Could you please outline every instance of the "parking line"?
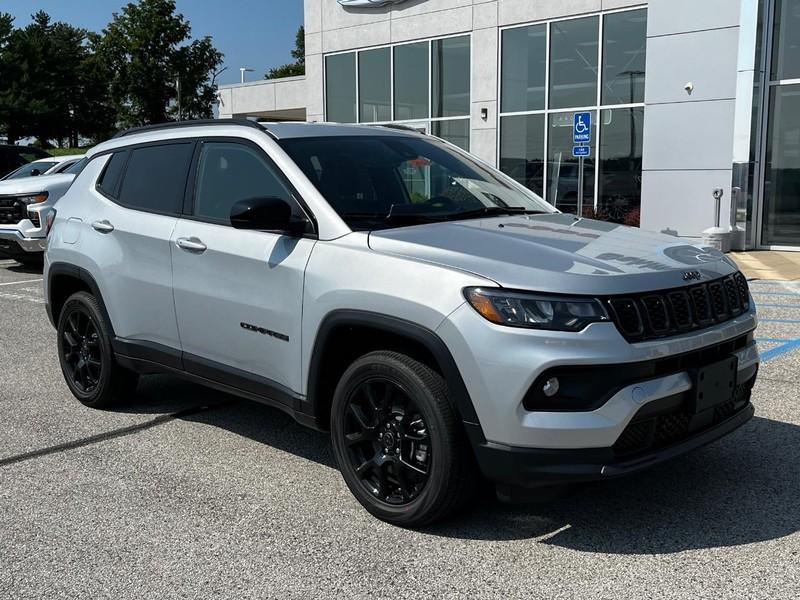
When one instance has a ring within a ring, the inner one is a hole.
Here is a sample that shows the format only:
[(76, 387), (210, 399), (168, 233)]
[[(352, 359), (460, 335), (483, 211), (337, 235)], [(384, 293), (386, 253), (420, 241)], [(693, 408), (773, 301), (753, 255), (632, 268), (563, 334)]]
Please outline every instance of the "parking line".
[(791, 297), (796, 298), (800, 297), (800, 293), (790, 293), (768, 292), (762, 292), (751, 290), (754, 296), (762, 295), (767, 296), (772, 296)]
[(44, 281), (42, 280), (44, 279), (40, 278), (38, 279), (19, 281), (8, 282), (0, 283), (0, 286), (4, 286), (20, 284), (39, 282)]
[(781, 308), (800, 309), (800, 303), (796, 304), (780, 304), (760, 303), (756, 302), (756, 306), (760, 308)]
[(779, 323), (796, 324), (800, 324), (800, 320), (796, 319), (781, 319), (763, 318), (759, 318), (759, 322), (766, 323)]
[(760, 355), (762, 362), (766, 362), (772, 359), (796, 349), (800, 348), (800, 338), (799, 338), (785, 342), (781, 345), (772, 348), (760, 353)]

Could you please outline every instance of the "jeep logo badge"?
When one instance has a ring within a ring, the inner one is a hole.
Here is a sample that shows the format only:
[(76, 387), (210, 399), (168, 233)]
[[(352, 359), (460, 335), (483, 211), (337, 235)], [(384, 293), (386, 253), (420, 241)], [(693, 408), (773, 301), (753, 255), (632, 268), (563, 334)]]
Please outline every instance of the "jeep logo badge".
[(338, 0), (339, 4), (345, 7), (359, 8), (370, 7), (381, 7), (389, 5), (398, 4), (406, 0)]
[(694, 270), (692, 271), (688, 271), (683, 273), (683, 280), (686, 281), (699, 280), (703, 277), (699, 271)]

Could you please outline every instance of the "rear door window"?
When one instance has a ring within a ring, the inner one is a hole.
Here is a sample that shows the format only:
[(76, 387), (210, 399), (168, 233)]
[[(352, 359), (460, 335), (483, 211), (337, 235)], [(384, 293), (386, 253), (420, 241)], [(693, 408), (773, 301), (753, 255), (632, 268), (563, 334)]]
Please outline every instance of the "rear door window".
[(135, 148), (131, 151), (119, 193), (119, 203), (127, 207), (150, 212), (173, 214), (178, 214), (183, 200), (188, 173), (194, 147), (194, 142), (165, 144)]

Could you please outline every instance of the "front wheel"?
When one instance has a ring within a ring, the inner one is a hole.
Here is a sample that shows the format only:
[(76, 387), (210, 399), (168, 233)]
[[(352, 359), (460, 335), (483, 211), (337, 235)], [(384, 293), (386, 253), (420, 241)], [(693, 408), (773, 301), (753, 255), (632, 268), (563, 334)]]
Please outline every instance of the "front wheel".
[(346, 484), (362, 505), (375, 516), (393, 524), (410, 527), (426, 525), (455, 513), (472, 498), (476, 480), (474, 464), (456, 412), (448, 398), (444, 380), (427, 366), (399, 353), (379, 351), (368, 354), (356, 360), (343, 375), (334, 394), (331, 419), (331, 429), (334, 453)]

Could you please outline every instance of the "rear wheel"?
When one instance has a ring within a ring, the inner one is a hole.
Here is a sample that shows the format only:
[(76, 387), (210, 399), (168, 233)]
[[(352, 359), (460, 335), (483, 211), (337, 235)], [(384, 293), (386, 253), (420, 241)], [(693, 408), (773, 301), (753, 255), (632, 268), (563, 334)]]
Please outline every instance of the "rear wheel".
[(425, 525), (449, 516), (465, 505), (472, 497), (476, 480), (472, 456), (466, 444), (459, 419), (448, 398), (444, 380), (431, 369), (407, 356), (391, 352), (374, 352), (357, 359), (343, 375), (335, 392), (332, 410), (331, 425), (334, 453), (347, 485), (362, 505), (375, 516), (390, 523), (411, 527)]
[(88, 407), (105, 408), (134, 391), (138, 380), (137, 374), (121, 367), (114, 361), (109, 330), (104, 320), (96, 299), (88, 292), (77, 292), (68, 298), (60, 313), (57, 327), (59, 359), (63, 375), (70, 390), (77, 399)]

